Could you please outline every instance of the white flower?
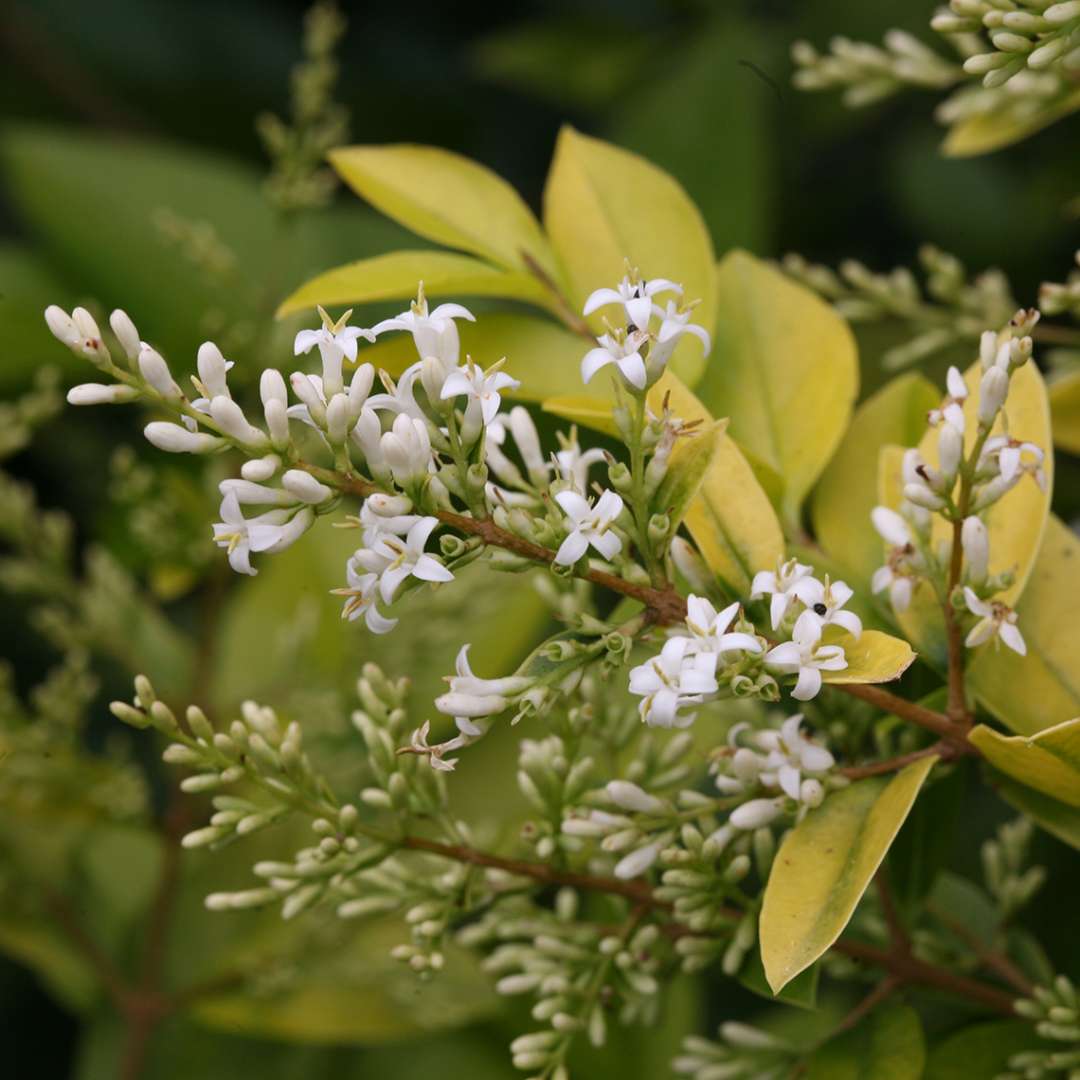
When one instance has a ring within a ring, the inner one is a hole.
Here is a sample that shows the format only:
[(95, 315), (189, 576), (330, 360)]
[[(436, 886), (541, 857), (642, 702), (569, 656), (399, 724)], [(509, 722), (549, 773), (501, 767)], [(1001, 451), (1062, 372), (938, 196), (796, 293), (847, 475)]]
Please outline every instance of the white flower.
[(385, 371), (380, 371), (380, 378), (389, 392), (370, 396), (365, 403), (370, 410), (384, 410), (395, 413), (407, 415), (421, 421), (425, 421), (425, 414), (415, 399), (415, 383), (422, 373), (422, 363), (416, 363), (407, 368), (395, 383)]
[(469, 665), (468, 652), (470, 645), (465, 644), (460, 649), (455, 662), (456, 674), (448, 678), (449, 692), (436, 699), (435, 706), (440, 712), (458, 718), (466, 719), (493, 715), (506, 709), (513, 698), (534, 687), (536, 680), (528, 676), (515, 675), (487, 680), (476, 676)]
[(571, 566), (584, 556), (590, 545), (606, 559), (612, 559), (622, 549), (622, 541), (610, 527), (623, 511), (623, 499), (617, 494), (609, 490), (604, 491), (594, 506), (585, 497), (575, 491), (565, 490), (554, 495), (556, 500), (572, 524), (572, 529), (559, 547), (554, 559), (557, 564)]
[(978, 621), (967, 635), (964, 643), (969, 647), (974, 648), (997, 636), (1008, 647), (1020, 655), (1026, 655), (1026, 643), (1017, 625), (1017, 613), (1006, 605), (998, 601), (984, 601), (969, 587), (965, 587), (964, 592), (966, 606), (971, 613), (979, 617)]
[(327, 501), (334, 497), (334, 491), (328, 486), (323, 484), (305, 470), (294, 469), (286, 471), (282, 477), (282, 485), (289, 493), (302, 502), (313, 505), (318, 505)]
[(810, 700), (820, 691), (822, 683), (821, 670), (832, 671), (843, 670), (848, 666), (843, 648), (838, 645), (822, 645), (820, 641), (822, 633), (821, 620), (811, 611), (805, 611), (797, 619), (793, 628), (791, 641), (780, 643), (765, 655), (765, 665), (782, 674), (797, 674), (797, 682), (791, 693), (798, 700)]
[(583, 382), (587, 384), (597, 371), (610, 364), (615, 364), (628, 383), (639, 390), (645, 387), (647, 379), (645, 362), (640, 353), (641, 346), (646, 342), (648, 336), (646, 331), (634, 331), (622, 339), (610, 334), (604, 334), (597, 338), (598, 346), (588, 352), (582, 360), (581, 371)]
[(425, 553), (424, 547), (431, 533), (440, 524), (436, 517), (423, 517), (412, 525), (404, 539), (391, 535), (383, 535), (372, 548), (358, 550), (353, 557), (364, 570), (380, 575), (379, 590), (384, 601), (390, 603), (402, 583), (410, 576), (429, 582), (445, 582), (453, 580), (453, 574), (433, 555)]
[(70, 405), (89, 405), (123, 403), (129, 402), (139, 397), (139, 389), (122, 383), (111, 384), (85, 383), (72, 387), (65, 396)]
[(670, 358), (679, 341), (685, 334), (692, 334), (701, 341), (705, 357), (711, 350), (711, 342), (709, 334), (703, 327), (689, 322), (693, 309), (680, 310), (678, 305), (673, 301), (669, 301), (662, 316), (662, 321), (655, 340), (649, 349), (648, 364), (651, 374), (657, 375)]
[(284, 379), (276, 369), (268, 368), (263, 371), (260, 380), (260, 396), (264, 409), (264, 416), (273, 446), (280, 451), (289, 443), (288, 416), (288, 394)]
[(561, 432), (556, 433), (561, 449), (554, 456), (561, 479), (580, 491), (588, 490), (589, 471), (592, 466), (605, 461), (605, 451), (599, 447), (592, 447), (585, 451), (581, 450), (578, 440), (576, 426), (573, 426), (568, 435)]
[(462, 395), (468, 396), (470, 406), (479, 409), (484, 425), (488, 425), (494, 420), (500, 406), (502, 390), (520, 387), (520, 382), (498, 368), (505, 361), (501, 361), (485, 372), (469, 358), (464, 367), (455, 369), (449, 373), (442, 387), (441, 396), (443, 400)]
[(179, 400), (182, 396), (180, 388), (173, 379), (166, 361), (157, 351), (144, 343), (138, 357), (138, 366), (140, 373), (151, 388), (164, 398), (172, 400)]
[(250, 566), (250, 554), (262, 552), (274, 553), (285, 549), (297, 540), (314, 522), (314, 512), (307, 506), (295, 514), (285, 509), (275, 509), (251, 519), (244, 519), (236, 493), (227, 490), (220, 506), (221, 522), (213, 524), (213, 537), (218, 546), (227, 549), (230, 564), (236, 572), (252, 575), (258, 572)]
[(683, 287), (665, 279), (638, 280), (635, 273), (624, 278), (615, 289), (603, 288), (596, 290), (587, 298), (582, 313), (587, 316), (604, 306), (618, 304), (624, 308), (628, 322), (633, 329), (647, 330), (655, 305), (652, 298), (663, 292), (674, 292), (681, 296)]
[(879, 568), (874, 572), (871, 581), (871, 588), (874, 595), (888, 589), (892, 607), (898, 614), (906, 611), (910, 604), (915, 584), (915, 580), (911, 574), (904, 573), (900, 567), (895, 565), (891, 562)]
[(419, 515), (408, 513), (412, 505), (407, 496), (392, 496), (381, 493), (376, 493), (367, 497), (362, 504), (359, 517), (364, 545), (370, 549), (386, 536), (404, 536), (421, 519)]
[(670, 638), (663, 647), (659, 655), (632, 669), (629, 676), (629, 692), (643, 697), (639, 710), (643, 721), (653, 726), (685, 728), (693, 722), (694, 715), (679, 715), (686, 706), (702, 704), (705, 695), (716, 693), (719, 688), (714, 674), (715, 657), (708, 654), (690, 652), (691, 639), (679, 636)]
[(779, 627), (796, 599), (809, 607), (821, 600), (824, 588), (821, 582), (812, 576), (812, 567), (799, 563), (794, 558), (785, 562), (778, 562), (777, 571), (761, 571), (756, 573), (751, 584), (751, 599), (757, 599), (767, 595), (771, 596), (770, 605), (771, 626), (775, 630)]
[(475, 321), (473, 314), (459, 304), (453, 303), (442, 304), (429, 313), (427, 301), (420, 283), (417, 300), (412, 303), (409, 310), (377, 324), (372, 330), (376, 336), (389, 330), (399, 330), (411, 333), (420, 358), (437, 357), (447, 369), (457, 367), (459, 356), (459, 336), (454, 320), (460, 318)]
[(738, 829), (752, 831), (770, 824), (774, 820), (783, 812), (783, 800), (779, 798), (768, 799), (762, 798), (748, 801), (733, 810), (729, 818), (729, 822)]
[(496, 415), (487, 426), (484, 446), (486, 463), (493, 474), (504, 484), (516, 487), (526, 487), (526, 482), (517, 466), (502, 449), (506, 443), (507, 433), (511, 434), (523, 462), (530, 482), (537, 486), (546, 486), (550, 478), (551, 467), (544, 457), (536, 427), (527, 409), (519, 405), (513, 407), (508, 413)]
[(121, 309), (116, 309), (111, 314), (109, 320), (112, 329), (125, 354), (130, 361), (136, 361), (141, 350), (142, 344), (137, 328), (126, 312)]
[(842, 609), (855, 592), (843, 581), (829, 582), (827, 578), (821, 600), (814, 604), (810, 609), (820, 620), (822, 626), (838, 625), (857, 639), (862, 635), (862, 621), (855, 613)]
[(345, 587), (332, 590), (332, 594), (347, 597), (342, 609), (342, 618), (352, 621), (363, 615), (367, 626), (373, 633), (382, 634), (390, 632), (397, 624), (398, 620), (385, 617), (377, 610), (376, 601), (378, 592), (379, 576), (374, 573), (363, 573), (354, 558), (350, 558), (346, 565), (346, 575), (347, 583)]
[(423, 477), (434, 468), (427, 422), (402, 413), (395, 417), (391, 430), (382, 434), (380, 442), (380, 453), (391, 469), (394, 479), (399, 485), (404, 486)]
[(694, 651), (712, 655), (714, 660), (723, 659), (725, 653), (734, 652), (762, 653), (763, 647), (755, 635), (741, 632), (726, 632), (739, 611), (740, 603), (736, 601), (718, 613), (709, 600), (691, 594), (687, 599), (687, 610), (686, 625), (690, 631)]
[(151, 444), (160, 449), (170, 452), (181, 452), (202, 454), (211, 452), (228, 445), (225, 439), (205, 433), (192, 432), (180, 425), (165, 421), (155, 421), (144, 427), (144, 435)]
[(759, 775), (759, 781), (767, 786), (777, 786), (792, 799), (799, 801), (804, 773), (825, 774), (835, 765), (835, 758), (826, 748), (805, 737), (800, 730), (803, 719), (802, 714), (796, 714), (786, 719), (779, 731), (772, 729), (758, 732), (755, 741), (760, 748), (766, 751), (763, 771)]
[(871, 512), (871, 518), (875, 529), (887, 543), (896, 547), (905, 547), (912, 544), (912, 534), (908, 523), (899, 513), (884, 506), (877, 506)]
[(96, 322), (87, 310), (77, 306), (70, 315), (56, 305), (50, 305), (45, 312), (45, 319), (49, 329), (58, 340), (68, 347), (95, 362), (107, 359), (107, 352), (101, 339), (101, 334)]
[(965, 430), (965, 421), (963, 404), (968, 394), (966, 384), (958, 368), (953, 366), (948, 369), (947, 380), (947, 389), (948, 393), (941, 406), (930, 411), (928, 417), (929, 424), (934, 427), (943, 422), (949, 422), (962, 436)]
[(321, 306), (317, 309), (324, 325), (318, 330), (309, 329), (301, 330), (296, 336), (294, 343), (294, 355), (305, 354), (317, 346), (321, 355), (323, 370), (321, 381), (329, 397), (343, 390), (342, 368), (345, 357), (355, 363), (357, 356), (357, 339), (361, 337), (372, 343), (375, 339), (375, 333), (371, 330), (346, 325), (352, 311), (348, 311), (336, 322), (331, 319)]
[(1042, 490), (1046, 491), (1046, 476), (1043, 468), (1045, 457), (1043, 450), (1036, 444), (1011, 438), (1005, 435), (1000, 435), (987, 440), (980, 457), (978, 468), (980, 473), (992, 468), (995, 460), (998, 472), (1003, 481), (1010, 484), (1025, 473), (1030, 473)]

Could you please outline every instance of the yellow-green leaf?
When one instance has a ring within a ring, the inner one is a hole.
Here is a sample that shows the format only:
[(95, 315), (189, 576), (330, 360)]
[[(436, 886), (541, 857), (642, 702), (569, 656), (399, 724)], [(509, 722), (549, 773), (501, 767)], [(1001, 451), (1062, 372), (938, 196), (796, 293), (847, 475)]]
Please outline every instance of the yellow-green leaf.
[(923, 1074), (926, 1056), (925, 1040), (918, 1014), (906, 1005), (890, 1005), (876, 1009), (851, 1030), (831, 1039), (811, 1056), (806, 1074), (807, 1080), (920, 1080)]
[(810, 509), (815, 536), (825, 551), (847, 569), (864, 588), (882, 561), (881, 540), (869, 526), (870, 512), (878, 502), (878, 453), (885, 444), (912, 446), (920, 439), (926, 427), (927, 412), (938, 404), (939, 392), (931, 382), (919, 373), (911, 372), (896, 377), (860, 405), (836, 453), (823, 474), (814, 492)]
[[(578, 311), (592, 290), (617, 283), (623, 276), (626, 258), (646, 276), (668, 278), (682, 285), (686, 299), (701, 299), (694, 318), (711, 333), (716, 319), (716, 273), (711, 238), (698, 210), (675, 179), (640, 156), (566, 127), (560, 132), (544, 194), (544, 223), (568, 279), (570, 302)], [(671, 362), (675, 371), (693, 386), (706, 366), (697, 339), (680, 342)], [(602, 311), (593, 317), (595, 328), (600, 328)]]
[(351, 305), (385, 300), (410, 298), (416, 295), (418, 283), (422, 281), (428, 297), (492, 296), (525, 301), (542, 306), (550, 305), (552, 294), (536, 276), (520, 271), (507, 271), (466, 255), (441, 251), (399, 251), (349, 263), (325, 272), (308, 281), (283, 301), (276, 312), (278, 318), (319, 305)]
[(728, 420), (724, 419), (712, 422), (697, 429), (693, 437), (677, 441), (672, 451), (666, 474), (656, 494), (656, 505), (661, 513), (666, 513), (675, 527), (681, 522), (692, 502), (698, 497), (705, 479), (714, 464)]
[(1080, 602), (1080, 539), (1059, 519), (1051, 514), (1028, 585), (1017, 606), (1018, 623), (1028, 648), (1024, 658), (1008, 649), (987, 645), (976, 651), (968, 670), (969, 684), (982, 704), (1005, 725), (1019, 734), (1030, 735), (1080, 715)]
[(1002, 776), (997, 778), (996, 788), (999, 794), (1016, 809), (1029, 816), (1041, 827), (1052, 835), (1075, 849), (1080, 851), (1080, 810), (1059, 801), (1034, 789)]
[(826, 640), (840, 644), (844, 647), (848, 666), (841, 671), (822, 671), (824, 681), (832, 684), (877, 683), (891, 681), (900, 677), (915, 660), (916, 654), (907, 642), (897, 637), (876, 630), (866, 629), (856, 641), (848, 632), (826, 632)]
[(614, 436), (618, 434), (612, 413), (612, 405), (609, 399), (582, 393), (577, 393), (548, 398), (543, 401), (542, 407), (544, 411), (584, 427)]
[(1080, 108), (1080, 88), (1066, 93), (1054, 103), (1032, 112), (1020, 100), (1013, 109), (1001, 109), (974, 115), (951, 128), (942, 145), (944, 155), (955, 157), (974, 156), (1006, 147), (1022, 140)]
[(1005, 736), (983, 724), (975, 727), (968, 737), (992, 766), (1022, 783), (1073, 807), (1080, 808), (1080, 719), (1073, 719), (1046, 729), (1033, 736)]
[(731, 436), (784, 479), (784, 518), (794, 524), (802, 501), (831, 458), (849, 422), (858, 387), (857, 347), (846, 322), (824, 301), (767, 264), (742, 251), (732, 251), (718, 265), (717, 323), (713, 352), (697, 392), (703, 403), (717, 415), (731, 416)]
[[(1046, 450), (1047, 489), (1045, 493), (1027, 477), (983, 515), (989, 532), (991, 572), (1014, 571), (1015, 583), (1000, 595), (1004, 603), (1015, 605), (1027, 582), (1040, 547), (1049, 510), (1053, 471), (1049, 407), (1043, 379), (1035, 365), (1031, 362), (1013, 373), (1006, 412), (1008, 431), (1013, 437), (1033, 442)], [(909, 609), (899, 617), (900, 626), (917, 647), (939, 665), (945, 662), (946, 648), (943, 617), (929, 587), (919, 588)], [(964, 407), (966, 420), (965, 447), (969, 452), (977, 435), (978, 388), (982, 373), (980, 363), (973, 364), (964, 375), (969, 393)], [(900, 491), (899, 467), (902, 456), (886, 449), (883, 503), (896, 507)], [(922, 456), (933, 468), (938, 466), (938, 431), (928, 428), (918, 448)], [(951, 527), (939, 515), (934, 515), (933, 544), (951, 543)], [(1005, 423), (1004, 414), (995, 425), (992, 435), (1003, 432)]]
[[(458, 323), (462, 353), (485, 367), (504, 357), (508, 360), (504, 369), (522, 382), (519, 388), (503, 392), (505, 396), (525, 401), (540, 401), (574, 394), (587, 399), (588, 394), (580, 394), (580, 362), (590, 346), (586, 340), (543, 318), (515, 313), (491, 313), (473, 323), (462, 320)], [(386, 336), (370, 347), (362, 347), (360, 358), (397, 376), (418, 358), (411, 334), (399, 333)], [(600, 406), (610, 417), (611, 405), (609, 399), (596, 397)]]
[(557, 275), (555, 263), (539, 223), (515, 189), (492, 171), (474, 161), (441, 148), (406, 144), (375, 146), (353, 146), (332, 151), (328, 160), (347, 184), (373, 206), (417, 234), (444, 245), (468, 251), (515, 270), (528, 270), (530, 259), (551, 275)]
[(926, 777), (937, 758), (931, 755), (907, 766), (893, 778), (867, 778), (829, 795), (822, 806), (810, 812), (786, 837), (776, 857), (765, 890), (760, 922), (761, 954), (768, 982), (775, 993), (826, 952), (841, 934), (909, 812)]
[(1052, 381), (1048, 388), (1054, 440), (1057, 446), (1073, 454), (1080, 454), (1080, 371), (1074, 371)]

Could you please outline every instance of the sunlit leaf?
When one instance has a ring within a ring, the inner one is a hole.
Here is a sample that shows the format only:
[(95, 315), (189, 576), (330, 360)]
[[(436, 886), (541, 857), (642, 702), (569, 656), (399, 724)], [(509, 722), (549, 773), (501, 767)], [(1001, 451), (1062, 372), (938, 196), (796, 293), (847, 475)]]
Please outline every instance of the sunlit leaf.
[(656, 494), (656, 503), (675, 525), (681, 522), (691, 504), (698, 496), (705, 478), (712, 468), (727, 424), (727, 420), (718, 420), (698, 428), (692, 437), (677, 441), (670, 457), (666, 474)]
[(400, 251), (352, 262), (325, 272), (307, 282), (284, 300), (276, 311), (279, 317), (323, 305), (350, 305), (393, 299), (405, 299), (415, 297), (419, 281), (423, 282), (426, 295), (431, 298), (446, 297), (491, 296), (525, 301), (544, 306), (551, 302), (552, 294), (535, 276), (519, 271), (506, 271), (469, 256), (440, 251)]
[(852, 1029), (829, 1041), (811, 1056), (806, 1075), (808, 1080), (920, 1080), (923, 1074), (926, 1056), (925, 1040), (918, 1014), (906, 1005), (886, 1005), (879, 1007)]
[(929, 771), (937, 759), (933, 755), (910, 764), (893, 777), (864, 779), (829, 795), (822, 806), (812, 811), (787, 835), (778, 852), (766, 886), (760, 922), (761, 957), (770, 987), (777, 991), (826, 952), (842, 932), (908, 814)]
[(832, 684), (872, 683), (888, 682), (899, 678), (915, 660), (916, 654), (906, 641), (880, 631), (867, 629), (855, 640), (847, 632), (833, 633), (827, 630), (825, 640), (843, 645), (848, 666), (843, 670), (822, 672), (824, 682)]
[(1026, 736), (1080, 715), (1080, 623), (1077, 619), (1080, 603), (1080, 538), (1055, 516), (1051, 515), (1044, 534), (1042, 545), (1024, 593), (1017, 607), (1018, 621), (1028, 649), (1024, 658), (1008, 649), (985, 645), (972, 656), (968, 673), (969, 683), (982, 704), (1009, 729)]
[(815, 294), (744, 251), (732, 251), (718, 264), (718, 308), (714, 349), (696, 393), (714, 414), (731, 417), (731, 436), (784, 479), (784, 515), (788, 523), (796, 523), (800, 504), (834, 453), (848, 425), (858, 386), (856, 345), (845, 320)]
[(1068, 91), (1055, 102), (1034, 111), (1019, 107), (1008, 110), (1002, 109), (976, 114), (952, 126), (942, 145), (943, 154), (954, 157), (967, 157), (986, 153), (1006, 147), (1024, 139), (1080, 108), (1080, 89)]
[(552, 277), (558, 277), (555, 264), (538, 221), (512, 186), (482, 164), (438, 147), (402, 144), (379, 146), (356, 146), (337, 149), (328, 156), (333, 167), (350, 187), (379, 210), (417, 234), (444, 245), (468, 251), (515, 270), (528, 270), (530, 259)]
[(984, 725), (977, 725), (968, 737), (992, 766), (1022, 783), (1073, 807), (1080, 808), (1080, 719), (1074, 719), (1043, 730), (1032, 736), (1005, 736)]
[(1073, 371), (1053, 380), (1048, 387), (1054, 441), (1057, 446), (1073, 454), (1080, 454), (1080, 371)]
[[(623, 277), (625, 258), (646, 277), (664, 277), (683, 285), (685, 298), (703, 301), (695, 311), (695, 320), (712, 332), (716, 314), (714, 257), (710, 237), (698, 210), (674, 178), (637, 155), (564, 126), (560, 133), (544, 194), (544, 223), (569, 280), (571, 304), (579, 311), (586, 297), (597, 288), (613, 285)], [(687, 339), (678, 346), (670, 364), (692, 386), (705, 367), (699, 342)], [(601, 312), (592, 319), (599, 330)]]
[(844, 437), (814, 491), (810, 507), (815, 536), (823, 548), (853, 575), (864, 588), (882, 561), (881, 540), (869, 525), (871, 511), (878, 502), (878, 455), (882, 446), (889, 444), (908, 446), (916, 444), (925, 430), (927, 412), (938, 404), (940, 394), (932, 383), (919, 373), (911, 372), (896, 377), (859, 406)]

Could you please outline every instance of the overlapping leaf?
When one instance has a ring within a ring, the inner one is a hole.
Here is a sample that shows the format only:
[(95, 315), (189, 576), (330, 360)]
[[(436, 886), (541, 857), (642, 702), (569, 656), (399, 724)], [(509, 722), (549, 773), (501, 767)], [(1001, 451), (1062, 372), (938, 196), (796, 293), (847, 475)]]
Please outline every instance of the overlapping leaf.
[(1080, 719), (1074, 719), (1045, 729), (1032, 736), (1005, 736), (984, 725), (975, 726), (968, 738), (992, 766), (1022, 783), (1073, 807), (1080, 808)]

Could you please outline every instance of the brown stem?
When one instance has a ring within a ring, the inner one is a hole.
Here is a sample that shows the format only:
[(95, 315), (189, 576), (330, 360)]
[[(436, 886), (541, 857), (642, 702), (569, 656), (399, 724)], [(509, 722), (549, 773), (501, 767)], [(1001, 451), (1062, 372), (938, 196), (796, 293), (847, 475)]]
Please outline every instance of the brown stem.
[(835, 687), (870, 703), (888, 713), (894, 713), (932, 732), (943, 739), (958, 743), (964, 743), (965, 733), (962, 727), (951, 722), (947, 716), (943, 714), (889, 692), (878, 685), (868, 684), (831, 684)]
[(914, 762), (930, 756), (935, 756), (944, 761), (955, 759), (975, 752), (971, 744), (941, 741), (931, 746), (889, 759), (862, 765), (844, 767), (838, 771), (850, 780), (856, 780), (897, 771)]
[(1023, 996), (1031, 996), (1035, 988), (1035, 984), (1011, 961), (1007, 955), (988, 946), (980, 937), (964, 924), (951, 916), (936, 905), (928, 904), (927, 909), (931, 915), (947, 929), (961, 939), (978, 958), (985, 968), (996, 973)]
[(903, 984), (900, 979), (890, 974), (874, 987), (839, 1023), (832, 1031), (830, 1038), (853, 1028), (879, 1005), (891, 996)]

